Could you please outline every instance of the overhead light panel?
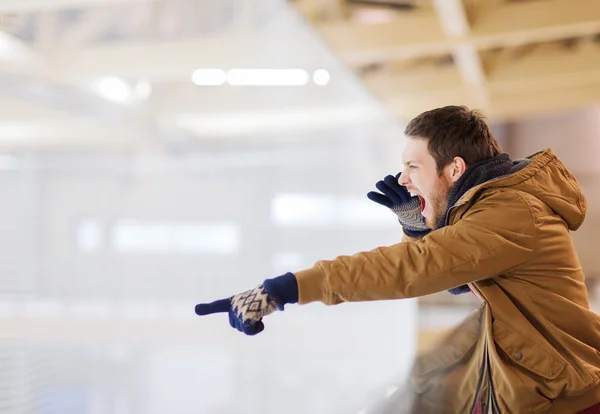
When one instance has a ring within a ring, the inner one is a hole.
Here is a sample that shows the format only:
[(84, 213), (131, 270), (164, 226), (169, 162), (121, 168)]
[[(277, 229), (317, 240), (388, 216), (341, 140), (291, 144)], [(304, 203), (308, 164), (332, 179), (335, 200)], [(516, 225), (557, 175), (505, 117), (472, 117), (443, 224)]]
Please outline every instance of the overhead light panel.
[(228, 71), (227, 80), (230, 85), (249, 86), (302, 86), (308, 84), (309, 77), (306, 71), (302, 69), (233, 69)]
[(319, 86), (323, 86), (329, 83), (330, 79), (330, 75), (328, 71), (324, 69), (317, 69), (313, 74), (313, 82)]
[[(192, 82), (199, 86), (218, 86), (226, 84), (237, 86), (303, 86), (308, 84), (311, 78), (308, 72), (303, 69), (231, 69), (227, 71), (220, 69), (196, 69), (192, 75)], [(313, 82), (318, 85), (326, 85), (330, 79), (330, 75), (328, 71), (324, 69), (319, 69), (314, 72), (312, 78)]]
[(227, 80), (227, 75), (225, 71), (221, 69), (198, 69), (193, 72), (192, 77), (193, 83), (199, 86), (214, 86), (223, 85)]
[(111, 102), (119, 104), (127, 104), (131, 102), (133, 97), (133, 92), (131, 87), (126, 82), (119, 78), (115, 77), (107, 77), (96, 80), (92, 84), (92, 89), (103, 98)]

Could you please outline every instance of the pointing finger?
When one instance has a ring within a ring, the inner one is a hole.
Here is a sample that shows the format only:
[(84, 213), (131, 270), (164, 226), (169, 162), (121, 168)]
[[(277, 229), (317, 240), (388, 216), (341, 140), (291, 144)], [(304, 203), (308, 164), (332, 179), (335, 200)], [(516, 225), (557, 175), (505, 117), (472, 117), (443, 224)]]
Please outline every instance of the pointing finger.
[(197, 304), (195, 307), (195, 313), (198, 315), (207, 315), (217, 313), (221, 313), (228, 312), (230, 308), (230, 299), (222, 299), (209, 303)]

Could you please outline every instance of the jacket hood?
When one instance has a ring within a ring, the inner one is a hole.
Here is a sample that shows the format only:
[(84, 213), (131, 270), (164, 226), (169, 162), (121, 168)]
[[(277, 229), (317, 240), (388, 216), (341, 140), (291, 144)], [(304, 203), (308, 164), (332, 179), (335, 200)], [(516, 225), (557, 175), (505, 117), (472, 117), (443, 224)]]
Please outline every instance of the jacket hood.
[(570, 230), (577, 230), (584, 221), (587, 211), (587, 202), (578, 182), (574, 176), (549, 148), (529, 156), (525, 159), (515, 161), (511, 173), (489, 181), (471, 189), (464, 196), (461, 201), (466, 201), (480, 191), (487, 188), (511, 187), (530, 194), (539, 199), (559, 215), (567, 224)]

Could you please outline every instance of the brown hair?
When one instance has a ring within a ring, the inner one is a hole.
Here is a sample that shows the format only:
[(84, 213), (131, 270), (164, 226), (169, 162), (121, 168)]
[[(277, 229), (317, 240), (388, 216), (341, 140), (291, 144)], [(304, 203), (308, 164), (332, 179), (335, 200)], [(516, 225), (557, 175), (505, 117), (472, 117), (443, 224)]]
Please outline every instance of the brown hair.
[(468, 167), (479, 161), (499, 155), (503, 151), (493, 136), (481, 113), (463, 106), (447, 106), (424, 112), (410, 121), (405, 130), (405, 135), (410, 137), (428, 140), (428, 150), (436, 162), (438, 174), (457, 156), (463, 158)]

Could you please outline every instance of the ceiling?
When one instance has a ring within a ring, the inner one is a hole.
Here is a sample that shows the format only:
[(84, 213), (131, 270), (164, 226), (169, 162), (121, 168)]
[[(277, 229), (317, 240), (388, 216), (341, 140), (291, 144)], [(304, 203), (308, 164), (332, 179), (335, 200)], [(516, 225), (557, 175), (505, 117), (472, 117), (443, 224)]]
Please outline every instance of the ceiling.
[[(1, 0), (0, 9), (0, 148), (32, 148), (152, 146), (165, 141), (274, 135), (283, 131), (314, 131), (384, 119), (404, 121), (425, 110), (452, 103), (460, 103), (483, 109), (490, 120), (497, 123), (589, 105), (600, 100), (600, 2), (593, 0), (546, 0), (512, 1), (484, 0), (222, 0)], [(193, 84), (193, 71), (204, 68), (228, 70), (237, 68), (300, 69), (309, 74), (302, 86), (241, 86), (229, 83), (212, 86)], [(316, 72), (326, 69), (329, 83), (317, 82)]]
[[(128, 146), (150, 146), (169, 140), (192, 140), (198, 138), (230, 138), (267, 136), (284, 131), (295, 133), (363, 123), (390, 116), (358, 79), (328, 49), (292, 6), (281, 0), (228, 0), (216, 2), (196, 0), (21, 0), (0, 2), (0, 147), (50, 148), (80, 146), (110, 148)], [(241, 69), (278, 69), (302, 71), (307, 78), (299, 85), (253, 86), (234, 84), (198, 85), (193, 76), (198, 69), (222, 70)]]
[(397, 115), (407, 119), (427, 109), (457, 102), (483, 109), (490, 119), (499, 122), (584, 106), (600, 100), (600, 2), (592, 0), (348, 0), (295, 0), (297, 6), (339, 57), (362, 78), (370, 91)]

